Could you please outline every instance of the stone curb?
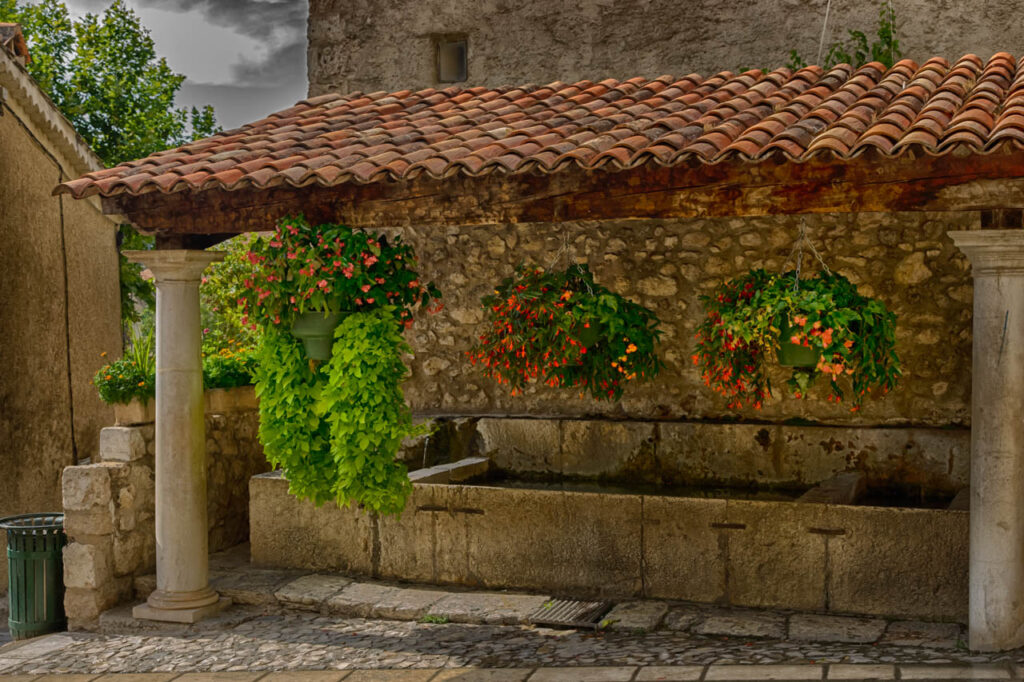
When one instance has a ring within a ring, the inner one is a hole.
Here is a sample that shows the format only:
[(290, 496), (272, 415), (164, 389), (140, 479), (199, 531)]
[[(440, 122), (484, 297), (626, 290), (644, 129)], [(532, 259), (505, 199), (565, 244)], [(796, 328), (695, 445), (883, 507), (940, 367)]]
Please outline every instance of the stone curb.
[[(717, 664), (708, 666), (694, 665), (670, 666), (596, 666), (517, 668), (494, 668), (307, 670), (272, 672), (179, 673), (18, 675), (0, 675), (0, 682), (169, 682), (349, 682), (437, 682), (451, 680), (467, 682), (651, 682), (658, 680), (669, 682), (699, 681), (736, 682), (743, 680), (801, 681), (806, 680), (844, 680), (851, 682), (874, 680), (1024, 680), (1024, 666), (999, 665), (845, 664), (816, 665), (812, 664)], [(0, 649), (0, 670), (10, 654), (8, 646)]]

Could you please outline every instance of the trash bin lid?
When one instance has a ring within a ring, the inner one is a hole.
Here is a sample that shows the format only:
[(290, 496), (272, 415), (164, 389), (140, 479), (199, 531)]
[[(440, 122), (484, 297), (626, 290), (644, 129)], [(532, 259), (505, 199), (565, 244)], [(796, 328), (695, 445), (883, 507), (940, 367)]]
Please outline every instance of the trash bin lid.
[(63, 528), (64, 513), (33, 513), (0, 518), (0, 530), (18, 533), (30, 533), (40, 530), (57, 530)]

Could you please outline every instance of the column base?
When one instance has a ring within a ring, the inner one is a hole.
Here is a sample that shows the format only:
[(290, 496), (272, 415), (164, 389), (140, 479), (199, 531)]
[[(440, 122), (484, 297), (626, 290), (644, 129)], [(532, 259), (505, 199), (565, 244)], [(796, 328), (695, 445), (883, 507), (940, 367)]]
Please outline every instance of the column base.
[(158, 608), (145, 603), (134, 606), (132, 614), (135, 619), (188, 624), (193, 624), (217, 614), (232, 604), (231, 598), (221, 597), (217, 602), (205, 606), (181, 609), (172, 609)]

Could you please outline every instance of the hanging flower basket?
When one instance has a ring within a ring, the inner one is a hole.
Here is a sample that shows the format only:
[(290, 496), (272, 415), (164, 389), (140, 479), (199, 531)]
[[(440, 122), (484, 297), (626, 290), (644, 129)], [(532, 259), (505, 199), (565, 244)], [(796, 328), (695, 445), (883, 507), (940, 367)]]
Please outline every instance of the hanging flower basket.
[(759, 409), (772, 392), (766, 366), (774, 359), (782, 366), (794, 368), (786, 385), (796, 398), (805, 397), (812, 384), (823, 376), (829, 383), (828, 401), (837, 403), (849, 397), (854, 411), (873, 390), (885, 394), (895, 386), (902, 370), (895, 348), (896, 317), (882, 302), (861, 295), (847, 278), (826, 270), (808, 278), (800, 278), (798, 272), (770, 273), (763, 270), (753, 270), (720, 286), (712, 295), (701, 297), (705, 315), (696, 332), (697, 344), (693, 360), (699, 368), (706, 385), (727, 398), (732, 409), (748, 405)]
[(596, 284), (587, 266), (575, 265), (565, 270), (551, 271), (535, 267), (520, 267), (482, 301), (487, 313), (486, 328), (477, 345), (467, 353), (474, 364), (480, 364), (486, 376), (510, 387), (513, 395), (520, 393), (528, 383), (538, 382), (553, 388), (572, 387), (599, 400), (619, 400), (626, 385), (650, 379), (660, 371), (662, 364), (656, 353), (660, 335), (658, 319), (653, 312)]
[(243, 322), (255, 328), (258, 322), (284, 327), (303, 340), (308, 358), (321, 361), (329, 358), (335, 329), (343, 318), (341, 311), (366, 312), (384, 307), (392, 309), (404, 325), (411, 325), (414, 308), (439, 297), (441, 293), (431, 284), (422, 284), (415, 269), (415, 254), (398, 236), (393, 239), (336, 224), (311, 225), (301, 216), (282, 219), (271, 237), (254, 240), (247, 255), (254, 272), (245, 282), (249, 295), (240, 301), (247, 312)]

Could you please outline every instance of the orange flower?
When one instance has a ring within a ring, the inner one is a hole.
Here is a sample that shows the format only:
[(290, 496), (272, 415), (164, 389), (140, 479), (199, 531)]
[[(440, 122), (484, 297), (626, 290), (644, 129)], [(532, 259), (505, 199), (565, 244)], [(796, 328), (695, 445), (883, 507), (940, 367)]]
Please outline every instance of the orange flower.
[(626, 350), (627, 353), (631, 353), (636, 352), (637, 348), (637, 345), (630, 343)]
[(107, 356), (107, 352), (105, 351), (100, 353), (100, 357), (105, 357)]

